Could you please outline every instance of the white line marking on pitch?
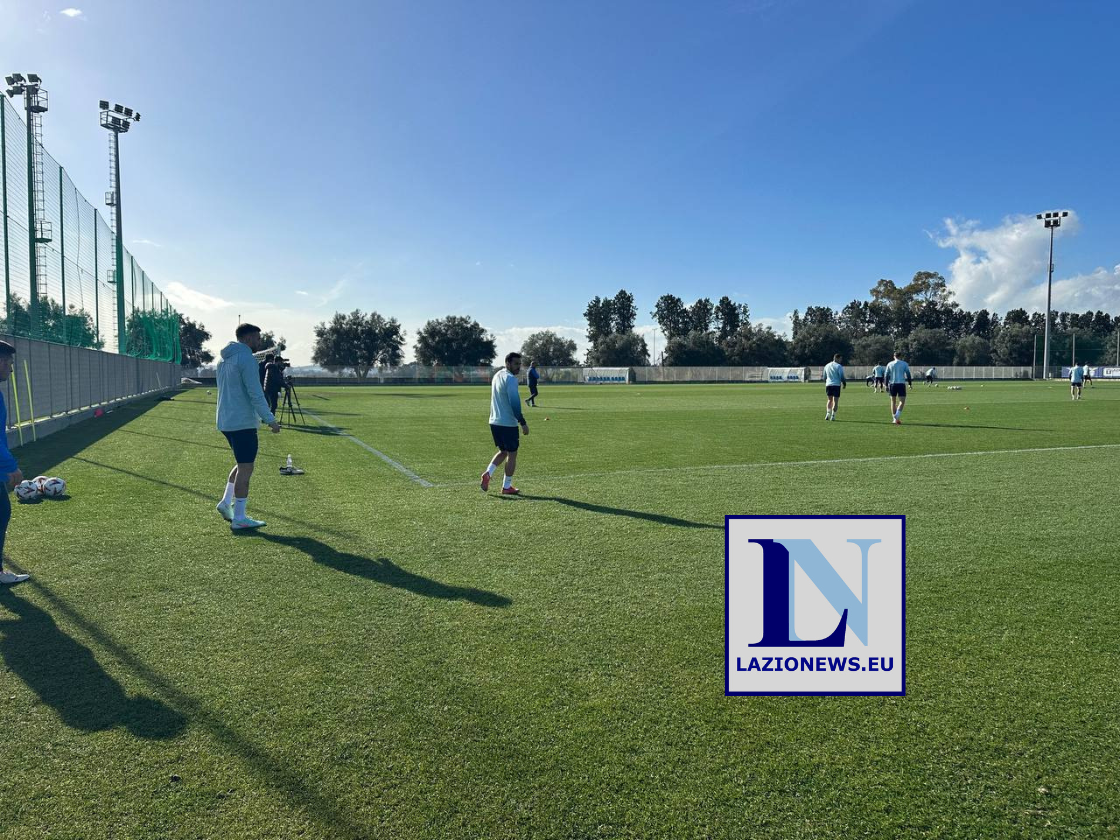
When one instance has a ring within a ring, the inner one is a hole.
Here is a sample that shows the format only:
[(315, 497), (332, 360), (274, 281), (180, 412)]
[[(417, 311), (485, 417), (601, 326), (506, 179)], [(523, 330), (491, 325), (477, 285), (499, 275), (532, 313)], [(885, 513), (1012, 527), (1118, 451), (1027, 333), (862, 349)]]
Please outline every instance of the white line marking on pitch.
[(336, 435), (350, 440), (378, 457), (413, 481), (424, 487), (434, 487), (432, 483), (419, 476), (397, 461), (352, 435), (346, 433), (337, 427), (330, 424), (315, 414), (304, 410), (306, 415), (311, 417), (324, 427), (334, 431)]
[[(1100, 444), (1051, 447), (914, 454), (910, 455), (875, 456), (834, 459), (770, 462), (757, 462), (723, 465), (695, 465), (672, 467), (627, 469), (607, 472), (587, 473), (553, 476), (546, 475), (534, 476), (534, 480), (547, 481), (605, 477), (618, 475), (689, 471), (750, 469), (757, 468), (817, 466), (869, 462), (877, 462), (931, 458), (1038, 453), (1120, 448), (1120, 444)], [(433, 487), (440, 488), (467, 486), (472, 482), (457, 482), (442, 484), (428, 484)]]

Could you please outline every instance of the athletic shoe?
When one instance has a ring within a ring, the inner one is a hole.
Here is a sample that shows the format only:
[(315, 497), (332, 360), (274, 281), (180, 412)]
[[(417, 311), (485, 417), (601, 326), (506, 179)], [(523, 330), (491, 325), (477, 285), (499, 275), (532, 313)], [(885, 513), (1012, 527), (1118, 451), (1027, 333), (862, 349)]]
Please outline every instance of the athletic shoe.
[(232, 532), (244, 531), (262, 527), (266, 524), (264, 521), (255, 520), (247, 516), (240, 519), (235, 519), (231, 521), (230, 526)]
[(216, 507), (217, 512), (228, 522), (232, 522), (233, 518), (234, 508), (233, 504), (225, 504), (219, 503)]
[(504, 495), (519, 495), (519, 490), (515, 487), (511, 486), (507, 488), (504, 486), (501, 492)]
[(897, 425), (901, 425), (901, 420), (897, 417), (896, 416), (893, 420), (893, 424)]
[(487, 492), (490, 484), (491, 475), (488, 471), (484, 471), (481, 476), (480, 487), (483, 492)]
[(29, 579), (30, 575), (26, 574), (17, 574), (9, 572), (0, 572), (0, 584), (9, 585), (17, 584), (25, 581)]

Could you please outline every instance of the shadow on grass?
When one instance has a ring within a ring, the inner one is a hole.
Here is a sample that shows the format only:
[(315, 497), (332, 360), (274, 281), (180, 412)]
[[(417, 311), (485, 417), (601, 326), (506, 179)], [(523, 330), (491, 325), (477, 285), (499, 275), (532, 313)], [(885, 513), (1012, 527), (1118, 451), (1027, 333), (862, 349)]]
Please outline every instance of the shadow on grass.
[(698, 522), (659, 514), (612, 507), (575, 500), (563, 497), (535, 495), (522, 493), (516, 496), (497, 496), (491, 497), (506, 501), (516, 499), (522, 499), (536, 501), (550, 501), (566, 506), (601, 514), (627, 517), (677, 527), (723, 530), (723, 524), (715, 524)]
[(224, 445), (212, 444), (160, 435), (153, 434), (148, 432), (137, 431), (132, 429), (123, 428), (118, 430), (125, 434), (141, 436), (159, 440), (162, 440), (184, 445), (197, 446), (221, 450), (228, 453), (231, 451), (229, 445)]
[(129, 698), (119, 683), (102, 668), (91, 651), (61, 630), (49, 613), (9, 590), (0, 590), (0, 605), (16, 615), (16, 619), (0, 619), (0, 659), (47, 705), (54, 709), (66, 725), (84, 732), (101, 731), (123, 726), (137, 738), (164, 739), (175, 737), (185, 729), (186, 720), (180, 713), (158, 701), (144, 696)]
[[(102, 649), (168, 701), (191, 725), (203, 728), (214, 740), (237, 756), (262, 783), (282, 794), (295, 810), (304, 812), (326, 830), (325, 836), (362, 840), (370, 836), (368, 827), (357, 825), (346, 808), (321, 794), (301, 777), (297, 771), (287, 769), (283, 762), (234, 728), (197, 699), (176, 685), (164, 675), (141, 660), (108, 632), (87, 618), (44, 584), (33, 579), (19, 586), (33, 589), (49, 602), (53, 609), (79, 628)], [(7, 562), (17, 572), (25, 571), (16, 564)]]
[(484, 607), (501, 608), (510, 606), (513, 602), (508, 597), (488, 591), (473, 588), (448, 585), (405, 570), (384, 557), (372, 558), (339, 551), (315, 538), (277, 535), (259, 531), (255, 535), (267, 541), (294, 548), (304, 553), (314, 562), (341, 572), (427, 597), (454, 600), (466, 600)]
[[(184, 493), (206, 501), (208, 503), (207, 514), (216, 525), (221, 521), (213, 509), (220, 494), (212, 496), (193, 489), (148, 476), (123, 468), (114, 466), (79, 456), (72, 456), (73, 460), (139, 479)], [(312, 524), (291, 518), (258, 505), (258, 497), (253, 497), (254, 509), (262, 512), (265, 516), (283, 521), (295, 526), (325, 533), (344, 539), (353, 539), (351, 534), (321, 525)]]
[(346, 434), (344, 427), (335, 426), (327, 427), (319, 425), (294, 425), (284, 424), (283, 429), (288, 431), (323, 436), (342, 436)]
[[(1014, 427), (978, 424), (964, 423), (959, 424), (949, 423), (914, 422), (903, 419), (902, 425), (918, 427), (975, 429), (1009, 431), (1040, 432), (1054, 431), (1051, 429), (1027, 427)], [(892, 425), (890, 418), (880, 421), (840, 419), (836, 422), (843, 423), (853, 423), (875, 425)]]

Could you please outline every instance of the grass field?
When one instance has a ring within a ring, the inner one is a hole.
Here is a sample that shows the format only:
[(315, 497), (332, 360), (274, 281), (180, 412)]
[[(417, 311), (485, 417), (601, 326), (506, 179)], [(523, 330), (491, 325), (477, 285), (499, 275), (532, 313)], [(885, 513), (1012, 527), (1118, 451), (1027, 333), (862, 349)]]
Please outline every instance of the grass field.
[[(986, 383), (954, 391), (916, 386), (900, 427), (891, 426), (884, 398), (857, 384), (844, 392), (838, 422), (824, 423), (824, 391), (818, 385), (546, 387), (530, 418), (513, 499), (479, 493), (477, 479), (493, 451), (486, 426), (489, 392), (481, 388), (325, 388), (300, 392), (308, 426), (264, 436), (248, 511), (269, 522), (261, 534), (233, 536), (214, 510), (232, 457), (213, 425), (214, 396), (201, 389), (126, 407), (15, 452), (26, 475), (61, 474), (72, 498), (15, 507), (7, 553), (33, 580), (0, 593), (0, 701), (0, 838), (536, 838), (1113, 837), (1120, 822), (1120, 580), (1115, 505), (1120, 457), (1120, 386), (1100, 383), (1075, 404), (1062, 383)], [(723, 515), (768, 513), (907, 514), (907, 697), (729, 698), (723, 696)], [(276, 470), (289, 451), (307, 475), (281, 478)]]

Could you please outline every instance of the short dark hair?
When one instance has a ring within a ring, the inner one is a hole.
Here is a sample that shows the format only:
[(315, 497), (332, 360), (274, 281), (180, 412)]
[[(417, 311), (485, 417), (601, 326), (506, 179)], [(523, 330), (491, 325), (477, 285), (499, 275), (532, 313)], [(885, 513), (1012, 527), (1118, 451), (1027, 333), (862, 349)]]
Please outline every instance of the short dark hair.
[(840, 362), (842, 358), (842, 354), (838, 353), (834, 355), (833, 360), (836, 362)]
[(520, 353), (516, 352), (511, 352), (506, 355), (505, 360), (505, 364), (508, 365), (515, 359), (520, 360), (522, 357)]
[(894, 358), (902, 358), (904, 355), (904, 351), (901, 349), (897, 349), (893, 351)]
[(16, 349), (13, 345), (5, 341), (0, 340), (0, 357), (7, 357), (15, 355)]
[(264, 358), (265, 362), (273, 361), (275, 359), (275, 355), (272, 353), (267, 353)]
[(238, 340), (252, 333), (260, 333), (261, 329), (257, 326), (246, 322), (241, 324), (236, 328), (235, 335)]

